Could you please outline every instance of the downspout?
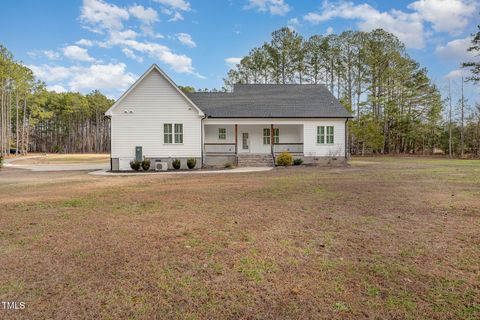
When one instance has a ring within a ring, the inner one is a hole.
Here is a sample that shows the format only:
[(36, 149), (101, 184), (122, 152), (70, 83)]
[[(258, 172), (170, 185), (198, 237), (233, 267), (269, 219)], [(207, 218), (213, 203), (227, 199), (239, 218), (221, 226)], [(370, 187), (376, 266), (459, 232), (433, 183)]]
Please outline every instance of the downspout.
[(207, 116), (205, 113), (204, 115), (201, 119), (201, 153), (202, 169), (204, 166), (204, 127), (203, 120), (207, 118)]
[(345, 159), (348, 160), (348, 122), (349, 118), (346, 118), (345, 125)]
[(110, 136), (110, 171), (113, 171), (113, 167), (112, 152), (112, 125), (111, 116), (106, 116), (105, 114), (105, 118), (109, 119), (110, 123), (109, 122)]

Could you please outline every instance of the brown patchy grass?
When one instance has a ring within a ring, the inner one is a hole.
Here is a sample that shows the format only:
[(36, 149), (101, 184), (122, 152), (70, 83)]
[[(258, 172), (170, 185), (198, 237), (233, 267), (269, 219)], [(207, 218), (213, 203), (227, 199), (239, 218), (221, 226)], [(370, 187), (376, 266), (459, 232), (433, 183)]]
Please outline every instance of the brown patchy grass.
[(77, 172), (45, 173), (6, 168), (0, 174), (0, 301), (26, 301), (27, 309), (19, 311), (0, 311), (0, 318), (32, 319), (37, 318), (139, 319), (150, 318), (209, 319), (354, 319), (363, 318), (386, 319), (479, 319), (480, 312), (480, 162), (423, 159), (364, 158), (353, 160), (351, 168), (287, 168), (264, 173), (178, 176), (96, 177)]
[(18, 159), (14, 164), (23, 165), (47, 165), (54, 164), (58, 165), (71, 164), (90, 164), (105, 163), (109, 163), (110, 155), (108, 154), (39, 154), (38, 153), (39, 157), (33, 158)]

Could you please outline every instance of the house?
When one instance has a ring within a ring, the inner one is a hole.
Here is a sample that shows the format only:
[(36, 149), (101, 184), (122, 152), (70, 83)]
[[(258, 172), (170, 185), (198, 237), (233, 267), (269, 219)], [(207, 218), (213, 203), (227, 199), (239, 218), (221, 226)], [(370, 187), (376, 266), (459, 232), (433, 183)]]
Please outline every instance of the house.
[(328, 90), (324, 85), (275, 85), (271, 84), (259, 85), (235, 85), (232, 92), (207, 93), (203, 92), (185, 94), (176, 85), (157, 65), (152, 65), (116, 102), (105, 114), (111, 119), (111, 170), (130, 170), (130, 160), (147, 158), (153, 161), (167, 161), (170, 167), (173, 159), (180, 159), (183, 168), (188, 158), (197, 158), (197, 167), (208, 166), (223, 166), (228, 163), (241, 166), (260, 165), (273, 165), (275, 157), (283, 151), (288, 151), (296, 158), (301, 158), (307, 163), (345, 162), (348, 156), (347, 141), (347, 122), (351, 115)]

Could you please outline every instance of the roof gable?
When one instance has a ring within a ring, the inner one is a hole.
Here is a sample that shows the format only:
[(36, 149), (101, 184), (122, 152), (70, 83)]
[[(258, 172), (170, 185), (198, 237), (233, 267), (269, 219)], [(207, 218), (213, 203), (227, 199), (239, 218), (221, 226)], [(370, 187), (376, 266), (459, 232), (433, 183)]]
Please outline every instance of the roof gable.
[(112, 116), (114, 109), (137, 87), (150, 73), (154, 71), (158, 71), (163, 78), (190, 104), (193, 108), (197, 110), (199, 115), (203, 117), (204, 113), (183, 91), (181, 91), (178, 87), (168, 76), (165, 72), (155, 64), (153, 64), (138, 80), (133, 83), (127, 91), (123, 93), (121, 97), (105, 112), (105, 116)]

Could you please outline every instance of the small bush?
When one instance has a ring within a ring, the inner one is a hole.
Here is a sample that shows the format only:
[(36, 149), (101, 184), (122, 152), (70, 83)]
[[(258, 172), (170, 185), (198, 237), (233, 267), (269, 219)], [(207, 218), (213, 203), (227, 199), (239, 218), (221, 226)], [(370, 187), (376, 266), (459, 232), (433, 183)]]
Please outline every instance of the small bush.
[(141, 163), (141, 166), (144, 171), (148, 171), (150, 167), (151, 163), (152, 162), (148, 159), (144, 159)]
[(130, 165), (131, 169), (136, 170), (134, 171), (139, 171), (141, 166), (141, 162), (137, 160), (134, 160), (130, 162)]
[(288, 152), (282, 152), (277, 158), (277, 165), (280, 166), (291, 166), (293, 161), (293, 159), (292, 155)]
[(177, 170), (178, 169), (180, 169), (181, 165), (181, 163), (179, 159), (174, 159), (172, 162), (172, 164), (173, 168)]
[(187, 166), (190, 170), (191, 169), (195, 168), (196, 164), (196, 159), (194, 158), (189, 158), (187, 161)]
[(293, 160), (293, 165), (297, 166), (303, 164), (304, 160), (303, 162), (303, 159), (299, 158), (297, 158)]
[(3, 166), (3, 156), (0, 156), (0, 170)]
[(58, 145), (55, 145), (53, 148), (53, 153), (61, 153), (63, 151), (63, 147)]
[(228, 169), (234, 168), (233, 167), (232, 163), (228, 162), (223, 166)]

